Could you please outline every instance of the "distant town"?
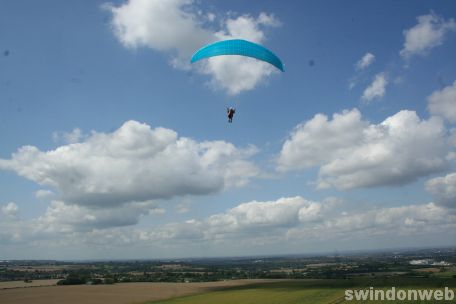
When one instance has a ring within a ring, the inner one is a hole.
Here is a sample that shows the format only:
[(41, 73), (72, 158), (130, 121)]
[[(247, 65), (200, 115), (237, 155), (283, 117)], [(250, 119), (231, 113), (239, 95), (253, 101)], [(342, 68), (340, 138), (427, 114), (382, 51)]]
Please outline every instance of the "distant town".
[(43, 260), (0, 260), (0, 281), (22, 281), (26, 283), (31, 283), (35, 280), (56, 280), (57, 285), (100, 284), (110, 284), (128, 282), (207, 282), (244, 279), (345, 279), (361, 277), (379, 278), (386, 277), (456, 279), (456, 248), (439, 248), (437, 249), (417, 249), (368, 252), (335, 253), (322, 255), (300, 255), (278, 256), (222, 258), (203, 258), (160, 260), (127, 260), (105, 261), (65, 261)]

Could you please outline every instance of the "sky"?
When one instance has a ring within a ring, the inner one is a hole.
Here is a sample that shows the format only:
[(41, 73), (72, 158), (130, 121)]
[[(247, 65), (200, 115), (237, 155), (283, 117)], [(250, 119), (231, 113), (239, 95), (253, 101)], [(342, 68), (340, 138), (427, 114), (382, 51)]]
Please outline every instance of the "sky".
[[(227, 1), (215, 0), (41, 1), (5, 0), (0, 5), (0, 259), (140, 259), (292, 254), (413, 247), (456, 246), (456, 208), (456, 3), (452, 1)], [(190, 64), (191, 54), (206, 44), (225, 39), (245, 39), (265, 46), (281, 58), (286, 70), (282, 72), (266, 62), (238, 56), (220, 56)], [(237, 108), (232, 124), (227, 122), (226, 110), (230, 105)]]

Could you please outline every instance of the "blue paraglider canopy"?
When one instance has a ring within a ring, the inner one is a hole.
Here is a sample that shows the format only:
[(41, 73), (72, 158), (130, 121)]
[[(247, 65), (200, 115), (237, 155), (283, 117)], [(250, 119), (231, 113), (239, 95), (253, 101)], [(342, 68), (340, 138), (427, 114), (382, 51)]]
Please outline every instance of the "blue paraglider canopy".
[(274, 53), (262, 46), (258, 44), (248, 41), (240, 39), (233, 39), (231, 40), (225, 40), (216, 42), (208, 45), (204, 47), (199, 50), (193, 55), (191, 59), (191, 63), (207, 58), (216, 56), (227, 55), (237, 55), (251, 57), (269, 63), (277, 68), (283, 72), (284, 70), (283, 65), (281, 61)]

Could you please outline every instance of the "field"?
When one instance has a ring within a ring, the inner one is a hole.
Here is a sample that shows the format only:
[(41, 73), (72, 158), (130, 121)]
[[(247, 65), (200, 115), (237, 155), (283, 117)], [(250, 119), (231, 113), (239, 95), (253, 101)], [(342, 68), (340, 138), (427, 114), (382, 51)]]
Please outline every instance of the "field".
[(47, 280), (33, 280), (33, 281), (29, 283), (25, 283), (24, 281), (14, 281), (0, 282), (0, 289), (20, 288), (29, 287), (49, 286), (56, 285), (56, 284), (58, 280), (54, 279), (51, 279)]
[(279, 282), (281, 283), (263, 284), (228, 289), (228, 290), (213, 291), (201, 294), (171, 299), (166, 301), (150, 302), (156, 304), (191, 304), (195, 303), (202, 304), (211, 304), (209, 303), (226, 304), (236, 303), (243, 304), (254, 304), (258, 303), (267, 304), (291, 304), (322, 303), (339, 303), (344, 293), (344, 289), (339, 288), (323, 287), (318, 286), (312, 287), (302, 288), (302, 284), (296, 284), (293, 282)]
[(433, 274), (435, 277), (444, 278), (456, 278), (456, 267), (449, 267), (444, 270), (446, 271), (437, 272)]
[[(375, 278), (359, 277), (354, 279), (315, 279), (293, 280), (239, 280), (202, 283), (119, 283), (111, 285), (89, 285), (55, 286), (4, 289), (0, 290), (0, 303), (20, 304), (25, 303), (67, 303), (71, 304), (81, 303), (94, 304), (103, 303), (118, 304), (125, 303), (172, 304), (204, 304), (215, 303), (226, 304), (230, 303), (249, 304), (257, 303), (268, 304), (302, 304), (313, 303), (338, 304), (343, 302), (348, 303), (381, 303), (381, 301), (345, 301), (345, 289), (366, 290), (371, 286), (385, 290), (394, 286), (398, 289), (442, 289), (445, 285), (455, 291), (456, 279), (430, 278), (383, 277)], [(416, 304), (432, 302), (412, 301)], [(399, 303), (399, 301), (389, 301), (386, 303)], [(455, 303), (453, 302), (438, 301), (444, 303)]]
[(89, 304), (109, 303), (110, 304), (143, 303), (149, 301), (154, 301), (207, 292), (214, 289), (227, 288), (262, 282), (271, 282), (267, 280), (237, 280), (235, 281), (226, 281), (202, 283), (123, 283), (111, 285), (84, 285), (62, 286), (51, 286), (41, 287), (4, 289), (0, 290), (0, 303), (17, 304), (24, 304), (28, 303), (41, 304), (55, 303), (76, 304), (84, 303)]
[[(450, 286), (454, 286), (454, 282), (435, 280), (417, 280), (405, 278), (392, 280), (385, 279), (329, 280), (304, 280), (275, 282), (234, 287), (222, 290), (212, 291), (200, 294), (169, 299), (170, 300), (150, 302), (147, 304), (207, 304), (214, 303), (227, 304), (231, 303), (248, 304), (260, 303), (265, 304), (292, 304), (323, 303), (327, 304), (350, 303), (380, 303), (383, 301), (345, 301), (345, 289), (365, 289), (369, 286), (376, 286), (380, 289), (386, 289), (380, 286), (396, 287), (402, 289), (441, 289), (443, 281)], [(408, 303), (403, 301), (385, 301), (384, 303)], [(432, 301), (428, 302), (414, 301), (410, 303), (432, 303)], [(439, 301), (443, 303), (454, 303), (454, 301)]]

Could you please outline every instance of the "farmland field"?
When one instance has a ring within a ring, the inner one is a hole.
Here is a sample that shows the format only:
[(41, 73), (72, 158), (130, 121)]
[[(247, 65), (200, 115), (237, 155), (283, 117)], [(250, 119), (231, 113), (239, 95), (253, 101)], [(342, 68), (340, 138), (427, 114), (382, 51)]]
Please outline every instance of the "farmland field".
[(351, 285), (352, 281), (342, 280), (297, 280), (293, 281), (287, 281), (273, 282), (232, 287), (200, 294), (171, 299), (164, 301), (149, 302), (148, 304), (189, 304), (198, 303), (202, 304), (217, 303), (226, 304), (230, 303), (249, 304), (257, 303), (272, 304), (288, 304), (325, 303), (337, 303), (341, 301), (346, 287)]
[(0, 290), (0, 303), (17, 304), (23, 304), (27, 303), (42, 304), (54, 303), (77, 304), (82, 303), (91, 304), (108, 303), (112, 304), (135, 303), (143, 303), (149, 301), (153, 301), (206, 292), (214, 289), (232, 287), (262, 282), (270, 282), (267, 280), (237, 280), (235, 281), (226, 281), (202, 283), (123, 283), (111, 285), (84, 285), (62, 286), (53, 286), (26, 288), (20, 288), (4, 289)]
[(191, 304), (195, 303), (204, 304), (216, 303), (225, 304), (237, 303), (242, 304), (252, 304), (256, 303), (269, 304), (289, 304), (324, 303), (337, 303), (340, 298), (344, 295), (344, 289), (336, 288), (310, 288), (298, 289), (293, 287), (289, 288), (283, 285), (279, 286), (268, 285), (263, 287), (258, 286), (249, 288), (237, 288), (229, 290), (214, 291), (206, 293), (172, 299), (164, 301), (150, 302), (156, 304)]
[[(330, 304), (343, 303), (382, 303), (382, 301), (345, 301), (345, 289), (364, 289), (368, 286), (395, 286), (393, 281), (385, 280), (358, 279), (356, 280), (308, 280), (286, 281), (240, 286), (193, 295), (170, 299), (163, 301), (148, 302), (148, 304), (207, 304), (214, 303), (227, 304), (231, 303), (248, 304), (260, 303), (265, 304), (289, 304), (326, 303)], [(421, 282), (408, 279), (399, 279), (396, 286), (402, 286), (401, 289), (442, 289), (437, 287), (441, 283), (427, 280)], [(403, 301), (386, 301), (389, 303), (407, 303)], [(432, 301), (425, 302), (417, 301), (413, 301), (413, 303), (431, 303)], [(414, 287), (406, 284), (411, 282), (415, 282)], [(454, 303), (454, 301), (440, 301), (443, 303)], [(377, 287), (384, 290), (387, 287)]]
[[(25, 303), (67, 303), (71, 304), (82, 303), (95, 304), (102, 303), (119, 304), (123, 303), (176, 304), (236, 303), (243, 304), (257, 303), (268, 304), (293, 304), (320, 303), (337, 304), (342, 302), (349, 303), (361, 303), (360, 301), (344, 301), (345, 289), (365, 289), (372, 285), (377, 289), (386, 289), (394, 286), (401, 289), (442, 289), (445, 285), (455, 290), (456, 281), (452, 279), (428, 278), (371, 278), (362, 277), (353, 279), (316, 279), (294, 280), (240, 280), (199, 283), (121, 283), (110, 285), (89, 285), (55, 286), (24, 288), (0, 289), (0, 303), (20, 304)], [(413, 303), (432, 303), (426, 302), (414, 301)], [(363, 300), (362, 303), (372, 303)], [(374, 301), (373, 303), (381, 303), (381, 301)], [(387, 303), (397, 303), (392, 300)], [(450, 302), (440, 301), (444, 303)]]
[(0, 289), (19, 288), (30, 287), (49, 286), (56, 285), (58, 280), (56, 279), (50, 279), (48, 280), (33, 280), (33, 281), (29, 283), (25, 283), (24, 281), (14, 281), (0, 282)]

